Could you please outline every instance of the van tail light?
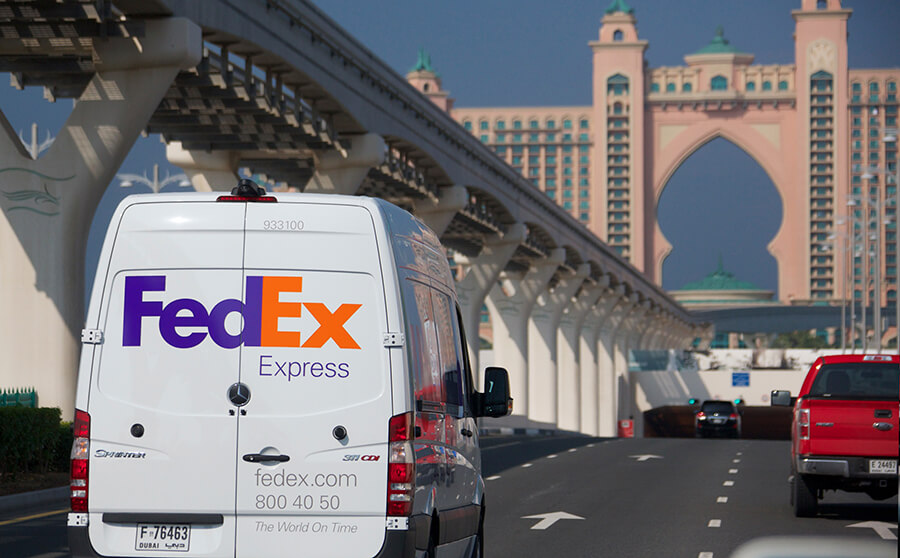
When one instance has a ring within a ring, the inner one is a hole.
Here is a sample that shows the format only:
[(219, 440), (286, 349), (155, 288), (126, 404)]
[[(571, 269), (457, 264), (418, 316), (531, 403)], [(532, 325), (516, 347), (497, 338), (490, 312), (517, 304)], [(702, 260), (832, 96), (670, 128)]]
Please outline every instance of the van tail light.
[(70, 490), (71, 512), (88, 512), (88, 468), (90, 428), (90, 417), (88, 413), (76, 409), (73, 432), (74, 438), (71, 456)]
[(702, 411), (701, 411), (696, 414), (696, 418), (699, 420), (705, 420), (706, 418), (706, 414)]
[(389, 451), (388, 474), (387, 509), (387, 516), (411, 516), (413, 494), (415, 485), (415, 456), (412, 444), (413, 434), (414, 414), (411, 412), (393, 416), (389, 422)]
[(798, 439), (803, 440), (809, 440), (810, 426), (810, 409), (801, 407), (797, 412), (797, 419)]
[(734, 413), (733, 413), (729, 415), (729, 419), (732, 420), (736, 421), (738, 419), (738, 415)]

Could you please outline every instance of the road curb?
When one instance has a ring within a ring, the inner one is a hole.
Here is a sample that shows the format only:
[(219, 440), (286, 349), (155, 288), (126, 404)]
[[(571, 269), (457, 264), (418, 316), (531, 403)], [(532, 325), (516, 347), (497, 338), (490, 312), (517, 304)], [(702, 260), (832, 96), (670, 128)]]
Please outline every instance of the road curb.
[(62, 507), (68, 505), (69, 493), (69, 486), (60, 487), (3, 496), (0, 496), (0, 513), (42, 505), (50, 503), (58, 504)]

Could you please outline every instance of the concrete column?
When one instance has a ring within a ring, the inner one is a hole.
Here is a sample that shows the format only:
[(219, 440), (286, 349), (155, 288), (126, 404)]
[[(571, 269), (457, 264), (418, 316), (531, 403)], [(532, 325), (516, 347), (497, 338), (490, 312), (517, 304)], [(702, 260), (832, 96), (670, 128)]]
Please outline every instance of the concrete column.
[(576, 271), (563, 274), (556, 286), (550, 291), (545, 291), (538, 299), (529, 321), (528, 336), (529, 376), (529, 406), (528, 415), (531, 420), (550, 425), (557, 425), (558, 416), (557, 411), (557, 332), (563, 312), (589, 273), (591, 267), (587, 264), (581, 264)]
[[(598, 348), (600, 333), (605, 321), (624, 293), (624, 288), (620, 286), (615, 289), (605, 289), (585, 320), (579, 340), (580, 351), (579, 353), (581, 413), (579, 430), (583, 433), (591, 435), (599, 435), (600, 429), (600, 400), (601, 390), (609, 391), (606, 385), (601, 387), (599, 375), (599, 352)], [(610, 278), (606, 276), (604, 279), (607, 284)]]
[(643, 429), (643, 421), (642, 410), (639, 403), (637, 382), (632, 380), (629, 370), (629, 356), (631, 351), (639, 348), (639, 342), (650, 319), (650, 313), (652, 305), (650, 301), (645, 300), (633, 309), (626, 320), (626, 326), (621, 337), (621, 364), (618, 364), (617, 372), (624, 380), (628, 390), (620, 390), (619, 396), (621, 404), (619, 410), (622, 418), (632, 418), (635, 436), (642, 437)]
[(240, 153), (232, 151), (199, 151), (185, 150), (180, 142), (171, 142), (166, 145), (166, 155), (169, 162), (182, 169), (189, 178), (195, 190), (199, 192), (220, 191), (229, 191), (237, 185)]
[(616, 372), (616, 337), (620, 326), (625, 318), (637, 301), (635, 294), (627, 297), (621, 297), (604, 321), (599, 337), (598, 348), (598, 357), (599, 407), (600, 411), (599, 430), (599, 436), (616, 436), (618, 415), (618, 394), (619, 390), (618, 379)]
[(415, 209), (415, 215), (419, 218), (440, 237), (444, 233), (456, 214), (468, 204), (468, 193), (466, 188), (460, 184), (440, 189), (440, 196), (437, 204), (429, 201), (417, 202)]
[(80, 348), (80, 332), (84, 324), (84, 262), (87, 237), (97, 204), (135, 141), (180, 69), (193, 67), (201, 60), (201, 28), (184, 18), (171, 18), (146, 21), (146, 36), (139, 38), (112, 38), (95, 41), (94, 55), (96, 71), (49, 150), (35, 161), (26, 152), (4, 116), (0, 115), (0, 304), (5, 318), (0, 321), (0, 386), (37, 388), (40, 406), (59, 406), (66, 421), (73, 417), (76, 373)]
[(495, 236), (486, 240), (482, 251), (476, 258), (466, 259), (463, 255), (458, 261), (468, 268), (465, 277), (457, 283), (456, 288), (464, 325), (471, 364), (476, 384), (479, 388), (483, 385), (482, 371), (479, 362), (479, 351), (480, 343), (479, 332), (481, 311), (486, 297), (517, 248), (526, 239), (527, 233), (525, 225), (517, 223), (512, 225), (503, 236)]
[(368, 133), (360, 136), (353, 136), (350, 140), (350, 145), (346, 157), (336, 151), (327, 151), (317, 156), (315, 162), (315, 171), (303, 192), (318, 193), (355, 195), (371, 168), (381, 165), (385, 159), (387, 147), (382, 137), (373, 133)]
[[(581, 341), (586, 319), (605, 290), (605, 284), (593, 284), (585, 287), (565, 308), (559, 325), (557, 342), (558, 366), (558, 391), (557, 395), (558, 427), (563, 430), (581, 431), (582, 399), (583, 389), (586, 384), (591, 388), (590, 394), (594, 395), (596, 388), (596, 368), (593, 361), (594, 351), (581, 351)], [(593, 375), (593, 381), (584, 376)], [(608, 276), (604, 280), (608, 284)]]
[(496, 365), (506, 368), (509, 373), (511, 394), (514, 400), (513, 416), (504, 419), (508, 426), (528, 426), (529, 391), (528, 325), (532, 310), (539, 295), (545, 291), (546, 287), (565, 257), (565, 250), (555, 248), (547, 258), (533, 262), (530, 271), (523, 273), (501, 273), (499, 284), (493, 286), (486, 301), (491, 317), (494, 336), (494, 361)]

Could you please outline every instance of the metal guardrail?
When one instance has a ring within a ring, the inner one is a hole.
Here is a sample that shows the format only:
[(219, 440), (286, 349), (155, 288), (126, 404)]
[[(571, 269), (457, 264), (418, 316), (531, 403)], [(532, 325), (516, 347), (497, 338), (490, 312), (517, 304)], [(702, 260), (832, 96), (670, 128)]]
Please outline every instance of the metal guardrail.
[(0, 407), (13, 407), (17, 406), (37, 408), (37, 393), (35, 389), (23, 389), (6, 389), (0, 392)]

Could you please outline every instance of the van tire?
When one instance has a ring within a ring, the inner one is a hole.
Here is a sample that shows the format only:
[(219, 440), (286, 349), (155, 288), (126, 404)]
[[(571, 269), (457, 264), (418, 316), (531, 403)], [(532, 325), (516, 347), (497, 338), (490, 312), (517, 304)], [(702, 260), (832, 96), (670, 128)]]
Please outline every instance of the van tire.
[(484, 503), (482, 502), (478, 529), (470, 558), (484, 558)]
[(425, 553), (425, 558), (436, 558), (437, 554), (436, 551), (436, 547), (439, 539), (438, 522), (437, 516), (433, 516), (431, 520), (431, 526), (427, 545)]
[(813, 481), (804, 475), (798, 473), (794, 475), (792, 485), (792, 501), (796, 517), (815, 517), (817, 512), (817, 490)]

